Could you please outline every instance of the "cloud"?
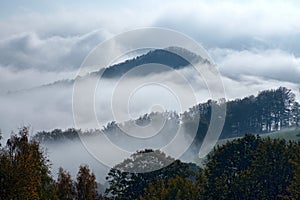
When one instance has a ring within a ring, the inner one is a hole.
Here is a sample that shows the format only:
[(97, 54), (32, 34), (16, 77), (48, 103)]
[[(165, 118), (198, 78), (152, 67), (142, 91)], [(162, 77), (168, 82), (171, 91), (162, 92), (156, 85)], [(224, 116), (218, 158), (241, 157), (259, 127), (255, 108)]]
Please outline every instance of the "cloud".
[[(88, 165), (95, 175), (98, 182), (103, 183), (105, 182), (105, 178), (110, 168), (106, 166), (99, 161), (90, 153), (87, 150), (83, 143), (79, 141), (69, 141), (67, 140), (61, 143), (52, 143), (42, 144), (42, 146), (46, 148), (46, 152), (50, 159), (51, 164), (51, 169), (52, 173), (55, 178), (58, 173), (60, 167), (62, 167), (70, 172), (73, 179), (76, 178), (80, 165)], [(118, 155), (113, 155), (114, 157)]]
[[(194, 1), (187, 3), (178, 1), (171, 5), (165, 5), (165, 8), (156, 19), (155, 25), (172, 28), (188, 34), (200, 42), (202, 42), (208, 46), (229, 47), (235, 46), (241, 48), (252, 43), (257, 44), (261, 44), (270, 45), (275, 42), (275, 39), (281, 39), (278, 43), (295, 34), (299, 36), (300, 30), (299, 22), (300, 17), (298, 10), (299, 4), (291, 2), (281, 1), (272, 2), (268, 1), (246, 1), (242, 2), (230, 1), (223, 2), (217, 1)], [(176, 12), (180, 8), (180, 13)]]
[(99, 43), (107, 37), (105, 32), (101, 31), (95, 31), (84, 35), (71, 37), (54, 36), (47, 38), (41, 38), (35, 33), (25, 33), (13, 36), (7, 39), (0, 41), (0, 51), (2, 52), (0, 56), (0, 64), (5, 67), (9, 67), (18, 70), (34, 69), (44, 71), (65, 71), (77, 69), (80, 65), (86, 55)]
[(227, 99), (232, 100), (238, 98), (243, 98), (250, 95), (256, 95), (260, 91), (272, 89), (276, 89), (281, 86), (284, 87), (291, 89), (296, 95), (296, 101), (300, 101), (299, 89), (299, 85), (294, 83), (282, 81), (271, 79), (267, 79), (260, 77), (254, 76), (250, 76), (242, 75), (239, 80), (229, 78), (225, 76), (223, 76), (223, 80), (225, 89), (226, 97)]
[(32, 69), (18, 70), (7, 67), (2, 67), (0, 64), (0, 95), (2, 95), (9, 92), (14, 92), (16, 91), (30, 89), (35, 87), (39, 87), (42, 85), (52, 83), (59, 80), (71, 79), (75, 78), (76, 74), (76, 71), (58, 72), (45, 71), (41, 71), (37, 69)]
[(148, 26), (153, 21), (154, 13), (149, 13), (149, 8), (144, 4), (138, 7), (134, 6), (130, 7), (127, 1), (125, 7), (116, 6), (112, 6), (108, 8), (99, 4), (94, 6), (90, 4), (83, 3), (73, 8), (68, 7), (70, 4), (62, 4), (51, 12), (41, 12), (41, 10), (32, 10), (29, 12), (16, 12), (16, 10), (12, 11), (11, 15), (4, 17), (0, 19), (0, 26), (2, 27), (0, 33), (0, 38), (3, 39), (10, 37), (12, 35), (17, 35), (21, 33), (34, 32), (43, 37), (49, 37), (56, 35), (65, 37), (74, 36), (79, 34), (83, 34), (97, 30), (102, 30), (114, 34), (134, 28)]
[[(85, 127), (92, 128), (100, 128), (108, 122), (114, 120), (120, 122), (139, 117), (156, 109), (162, 111), (169, 110), (175, 110), (181, 113), (194, 105), (199, 101), (204, 101), (210, 97), (203, 80), (198, 80), (194, 73), (186, 69), (181, 71), (173, 71), (150, 75), (146, 77), (133, 77), (129, 74), (121, 79), (115, 80), (101, 79), (97, 88), (95, 95), (95, 107), (99, 124), (89, 124), (91, 120), (85, 120), (87, 124)], [(29, 90), (23, 90), (12, 93), (0, 93), (0, 127), (6, 135), (12, 130), (14, 130), (19, 126), (30, 124), (36, 130), (50, 130), (56, 128), (63, 128), (74, 127), (72, 108), (72, 101), (73, 84), (62, 84), (58, 83), (50, 86), (39, 87)], [(10, 79), (3, 82), (7, 84), (12, 83), (14, 79), (19, 81), (23, 76), (18, 74), (14, 77), (10, 74)], [(57, 73), (42, 73), (45, 77), (52, 78)], [(41, 80), (37, 79), (31, 83), (25, 81), (27, 85), (36, 84)], [(38, 76), (39, 72), (28, 72), (28, 77), (35, 74)], [(19, 83), (14, 83), (9, 88), (17, 88)], [(84, 111), (88, 110), (86, 105), (80, 108)], [(194, 94), (192, 88), (199, 94)], [(84, 96), (79, 96), (82, 101)], [(137, 70), (144, 70), (143, 67)], [(88, 89), (86, 86), (84, 92)], [(4, 92), (5, 87), (2, 88)]]
[[(165, 72), (158, 74), (153, 74), (146, 77), (129, 77), (118, 80), (114, 80), (101, 79), (97, 88), (95, 95), (95, 109), (99, 124), (91, 126), (85, 126), (89, 128), (100, 128), (108, 122), (114, 120), (120, 122), (143, 115), (150, 112), (159, 105), (159, 110), (176, 110), (178, 113), (184, 111), (198, 102), (203, 102), (212, 98), (211, 93), (207, 88), (205, 82), (191, 67), (176, 71)], [(74, 127), (72, 108), (72, 98), (73, 84), (55, 84), (50, 86), (21, 91), (9, 94), (4, 93), (0, 94), (0, 126), (4, 133), (8, 133), (19, 126), (29, 124), (36, 130)], [(251, 94), (255, 95), (258, 91), (283, 86), (290, 88), (296, 93), (298, 89), (298, 84), (286, 81), (267, 78), (266, 77), (253, 75), (242, 72), (235, 72), (234, 69), (228, 69), (227, 73), (238, 73), (240, 78), (232, 78), (224, 73), (222, 77), (227, 99), (241, 98)], [(88, 110), (85, 105), (79, 109)], [(211, 84), (218, 84), (212, 81)], [(91, 123), (88, 119), (86, 123)]]
[(25, 32), (33, 32), (44, 37), (49, 37), (54, 35), (67, 36), (72, 36), (89, 32), (93, 30), (100, 29), (115, 34), (128, 30), (142, 27), (155, 26), (173, 29), (184, 33), (192, 37), (209, 48), (214, 47), (241, 49), (256, 46), (272, 48), (281, 48), (285, 50), (290, 50), (296, 54), (300, 54), (300, 45), (296, 42), (300, 35), (300, 27), (299, 23), (300, 19), (299, 10), (300, 4), (295, 1), (244, 1), (240, 2), (236, 1), (200, 1), (196, 0), (187, 2), (178, 0), (161, 2), (156, 0), (147, 3), (143, 2), (135, 1), (126, 4), (121, 2), (115, 3), (75, 3), (71, 5), (63, 3), (55, 4), (51, 6), (52, 12), (41, 12), (41, 10), (31, 9), (31, 12), (18, 12), (11, 16), (5, 17), (0, 21), (0, 25), (2, 28), (0, 32), (0, 38), (7, 38), (14, 34), (19, 34)]
[(226, 48), (240, 51), (252, 49), (279, 49), (300, 57), (300, 45), (298, 41), (300, 34), (300, 15), (298, 14), (299, 6), (298, 2), (274, 1), (245, 1), (241, 2), (231, 1), (222, 2), (218, 1), (191, 1), (187, 3), (179, 0), (170, 2), (152, 1), (145, 4), (137, 1), (125, 5), (120, 2), (116, 4), (103, 3), (75, 4), (71, 6), (61, 3), (49, 6), (53, 12), (40, 12), (41, 4), (36, 8), (30, 5), (26, 5), (30, 12), (20, 12), (1, 18), (0, 23), (1, 28), (0, 35), (0, 48), (1, 52), (0, 59), (0, 64), (21, 69), (35, 68), (41, 70), (59, 71), (64, 70), (76, 69), (92, 48), (105, 39), (123, 31), (142, 27), (155, 26), (177, 30), (190, 36), (207, 48)]
[(222, 74), (231, 78), (237, 80), (244, 76), (254, 76), (261, 77), (264, 79), (272, 79), (280, 81), (288, 82), (292, 82), (298, 84), (300, 83), (299, 76), (300, 78), (300, 58), (294, 55), (279, 49), (274, 49), (258, 50), (256, 49), (239, 51), (230, 49), (223, 49), (217, 48), (210, 50), (210, 52), (215, 61), (219, 66), (219, 68)]
[(56, 127), (58, 128), (69, 127), (73, 127), (72, 108), (72, 87), (64, 87), (61, 85), (57, 85), (59, 86), (55, 86), (44, 88), (38, 88), (33, 90), (16, 92), (18, 93), (4, 94), (0, 95), (0, 116), (1, 120), (0, 125), (2, 131), (3, 131), (5, 139), (7, 139), (11, 131), (14, 131), (23, 126), (30, 125), (34, 132), (43, 129), (47, 130), (51, 130)]

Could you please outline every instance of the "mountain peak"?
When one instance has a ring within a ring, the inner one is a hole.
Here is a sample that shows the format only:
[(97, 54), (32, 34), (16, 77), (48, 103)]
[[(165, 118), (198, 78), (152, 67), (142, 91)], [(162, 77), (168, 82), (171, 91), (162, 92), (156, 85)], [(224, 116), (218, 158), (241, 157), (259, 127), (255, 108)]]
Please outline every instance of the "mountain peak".
[[(148, 52), (144, 54), (117, 64), (108, 67), (101, 70), (105, 71), (98, 71), (97, 74), (101, 73), (103, 72), (102, 76), (105, 78), (110, 78), (119, 77), (126, 73), (132, 69), (141, 65), (154, 63), (164, 65), (176, 70), (176, 69), (180, 69), (186, 67), (191, 64), (200, 62), (203, 63), (209, 63), (209, 61), (194, 53), (186, 49), (181, 47), (172, 46), (162, 49), (155, 49)], [(151, 68), (150, 70), (147, 72), (151, 72)]]

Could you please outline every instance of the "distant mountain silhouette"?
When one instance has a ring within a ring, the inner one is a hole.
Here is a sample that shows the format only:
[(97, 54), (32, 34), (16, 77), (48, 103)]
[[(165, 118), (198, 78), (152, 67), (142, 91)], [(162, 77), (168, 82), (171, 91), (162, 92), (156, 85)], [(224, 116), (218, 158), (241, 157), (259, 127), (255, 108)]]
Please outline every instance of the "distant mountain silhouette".
[[(147, 53), (142, 55), (111, 66), (101, 70), (97, 72), (91, 73), (91, 75), (95, 75), (102, 74), (102, 77), (107, 78), (114, 78), (119, 77), (123, 75), (134, 68), (142, 65), (154, 63), (163, 65), (173, 69), (180, 69), (192, 64), (188, 61), (195, 63), (201, 62), (202, 63), (209, 63), (209, 61), (194, 53), (186, 49), (178, 47), (169, 47), (164, 49), (157, 49), (150, 51)], [(144, 70), (138, 74), (134, 75), (146, 75), (154, 72), (150, 69), (148, 70)], [(164, 68), (159, 72), (166, 71), (166, 68)]]
[[(155, 49), (136, 57), (114, 65), (103, 68), (98, 71), (91, 72), (84, 76), (80, 77), (79, 76), (74, 79), (70, 79), (58, 80), (54, 82), (31, 88), (15, 91), (8, 91), (7, 94), (11, 94), (44, 88), (46, 87), (63, 86), (73, 85), (76, 79), (85, 79), (91, 77), (96, 77), (101, 75), (103, 79), (104, 78), (118, 78), (122, 76), (126, 73), (133, 69), (142, 65), (149, 64), (158, 64), (163, 65), (168, 67), (160, 68), (155, 68), (155, 71), (150, 65), (148, 69), (138, 70), (136, 72), (130, 73), (130, 75), (137, 76), (144, 76), (155, 73), (160, 73), (169, 70), (170, 68), (176, 70), (181, 69), (190, 65), (191, 64), (200, 63), (207, 64), (211, 64), (208, 60), (201, 57), (201, 56), (194, 53), (184, 48), (178, 47), (169, 47), (164, 49)], [(192, 63), (188, 62), (191, 61)]]

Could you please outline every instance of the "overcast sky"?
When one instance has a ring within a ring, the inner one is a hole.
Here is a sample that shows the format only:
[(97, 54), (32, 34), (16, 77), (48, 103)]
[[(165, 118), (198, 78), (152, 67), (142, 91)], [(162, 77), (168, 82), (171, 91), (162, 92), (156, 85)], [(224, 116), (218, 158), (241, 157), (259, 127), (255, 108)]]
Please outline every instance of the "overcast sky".
[[(69, 0), (57, 1), (12, 0), (0, 2), (0, 97), (8, 104), (12, 102), (6, 95), (7, 91), (13, 91), (30, 88), (62, 79), (74, 77), (82, 61), (92, 49), (102, 41), (122, 32), (138, 28), (149, 27), (158, 27), (169, 28), (186, 34), (204, 46), (217, 64), (224, 80), (227, 97), (234, 98), (250, 94), (254, 94), (259, 90), (284, 86), (291, 88), (297, 93), (300, 81), (300, 3), (296, 1), (188, 1), (173, 0), (167, 1), (156, 0), (150, 1), (100, 1), (96, 0), (84, 1), (73, 1)], [(25, 112), (38, 111), (27, 103)], [(10, 110), (6, 107), (1, 109), (3, 118)], [(3, 122), (0, 126), (7, 132), (5, 123)], [(24, 123), (34, 123), (30, 120), (22, 119)], [(15, 126), (21, 125), (17, 121)], [(29, 103), (36, 100), (28, 100)], [(9, 119), (15, 119), (11, 115)], [(35, 98), (40, 95), (36, 94)]]

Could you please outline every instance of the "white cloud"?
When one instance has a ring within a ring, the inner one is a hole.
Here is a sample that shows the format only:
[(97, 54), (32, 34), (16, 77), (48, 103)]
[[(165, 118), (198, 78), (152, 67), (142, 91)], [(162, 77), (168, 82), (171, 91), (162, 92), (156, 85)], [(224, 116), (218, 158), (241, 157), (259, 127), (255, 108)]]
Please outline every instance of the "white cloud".
[(102, 31), (95, 31), (81, 36), (66, 37), (54, 36), (46, 38), (42, 38), (35, 33), (23, 33), (19, 35), (15, 35), (0, 42), (0, 51), (2, 52), (0, 55), (0, 64), (5, 67), (6, 66), (16, 69), (22, 70), (29, 69), (34, 69), (44, 71), (66, 71), (78, 68), (87, 54), (99, 43), (107, 37), (107, 33)]
[(239, 80), (232, 79), (225, 76), (223, 76), (223, 80), (225, 89), (226, 97), (227, 99), (232, 100), (236, 98), (243, 98), (250, 95), (256, 95), (260, 91), (272, 89), (276, 89), (281, 86), (284, 87), (291, 89), (296, 95), (296, 100), (298, 101), (300, 100), (299, 89), (299, 85), (294, 83), (282, 81), (280, 81), (272, 79), (266, 79), (261, 77), (253, 76), (242, 75)]
[(30, 12), (22, 12), (4, 17), (0, 20), (0, 52), (0, 64), (8, 65), (22, 69), (35, 68), (42, 70), (63, 70), (77, 68), (91, 49), (106, 38), (120, 32), (140, 27), (155, 26), (170, 28), (187, 34), (208, 48), (228, 48), (238, 50), (250, 49), (254, 47), (258, 49), (280, 49), (300, 56), (300, 46), (298, 40), (300, 36), (300, 15), (298, 11), (300, 6), (297, 2), (289, 1), (245, 1), (241, 2), (233, 1), (191, 1), (187, 2), (176, 0), (178, 1), (156, 1), (146, 2), (117, 3), (110, 6), (106, 4), (84, 4), (76, 3), (74, 7), (59, 3), (52, 7), (53, 11), (43, 13), (34, 9)]
[(294, 43), (297, 38), (299, 38), (300, 28), (298, 21), (300, 20), (299, 9), (299, 4), (286, 1), (245, 1), (241, 2), (233, 1), (193, 1), (189, 3), (178, 1), (170, 6), (166, 5), (162, 13), (159, 13), (154, 24), (158, 26), (168, 27), (185, 33), (196, 39), (197, 41), (202, 43), (207, 47), (217, 47), (241, 49), (252, 47), (278, 47), (300, 52), (299, 45)]
[(258, 49), (240, 51), (229, 49), (223, 49), (218, 48), (210, 50), (211, 55), (219, 66), (220, 70), (222, 74), (232, 78), (238, 80), (243, 76), (254, 76), (261, 77), (265, 79), (271, 79), (288, 82), (300, 83), (299, 76), (300, 78), (300, 58), (294, 55), (284, 51), (278, 49), (256, 50)]
[(52, 87), (35, 89), (36, 90), (23, 91), (15, 93), (8, 94), (4, 94), (0, 95), (0, 116), (1, 120), (0, 125), (1, 129), (3, 132), (6, 139), (11, 131), (17, 130), (19, 127), (30, 125), (34, 131), (45, 129), (46, 130), (51, 130), (56, 127), (58, 128), (69, 127), (73, 127), (73, 121), (71, 108), (72, 96), (72, 87), (68, 86), (57, 85)]
[(299, 9), (300, 5), (295, 1), (244, 1), (240, 2), (236, 1), (200, 1), (196, 0), (187, 2), (178, 0), (172, 1), (157, 1), (143, 2), (135, 1), (128, 3), (115, 3), (113, 6), (101, 5), (101, 3), (89, 4), (77, 4), (72, 7), (61, 2), (58, 8), (54, 9), (51, 13), (47, 12), (34, 11), (25, 13), (15, 13), (11, 16), (3, 18), (0, 22), (1, 29), (0, 33), (0, 37), (5, 38), (9, 37), (13, 34), (19, 34), (23, 32), (35, 32), (39, 35), (48, 37), (55, 35), (68, 36), (86, 33), (96, 29), (105, 30), (114, 34), (135, 28), (151, 26), (158, 26), (170, 28), (186, 33), (208, 47), (224, 47), (229, 48), (233, 47), (238, 48), (243, 48), (248, 46), (259, 45), (271, 47), (278, 47), (291, 48), (300, 52), (300, 47), (294, 42), (290, 42), (299, 38), (300, 31), (300, 27), (299, 23), (300, 19)]
[[(119, 82), (115, 80), (107, 80), (103, 79), (96, 91), (96, 99), (95, 107), (100, 127), (110, 121), (114, 120), (119, 122), (142, 115), (151, 111), (154, 105), (161, 105), (164, 110), (176, 110), (181, 112), (196, 104), (196, 102), (203, 102), (211, 98), (210, 94), (203, 80), (192, 70), (187, 68), (176, 72), (164, 72), (160, 74), (154, 74), (148, 77), (123, 79)], [(73, 121), (72, 104), (72, 92), (73, 86), (70, 84), (56, 84), (56, 85), (25, 91), (9, 94), (0, 94), (0, 126), (6, 134), (22, 125), (30, 124), (37, 130), (74, 127)], [(225, 89), (227, 99), (241, 98), (262, 90), (284, 86), (290, 88), (296, 93), (298, 89), (298, 84), (272, 79), (268, 79), (261, 76), (249, 75), (241, 73), (238, 80), (225, 76), (222, 77)], [(88, 128), (99, 128), (98, 124)], [(115, 116), (112, 115), (112, 105), (114, 108)], [(193, 95), (198, 99), (193, 101)], [(80, 109), (88, 110), (86, 106)], [(191, 84), (194, 91), (189, 89)], [(87, 123), (91, 122), (88, 119)]]
[(76, 71), (58, 72), (52, 72), (44, 71), (42, 72), (36, 69), (17, 70), (5, 67), (0, 67), (0, 95), (4, 94), (8, 92), (14, 92), (20, 90), (28, 89), (41, 86), (42, 85), (52, 83), (59, 80), (69, 79), (73, 79), (76, 75)]

